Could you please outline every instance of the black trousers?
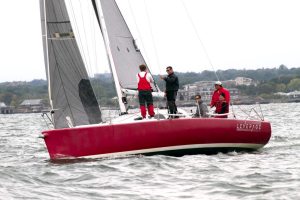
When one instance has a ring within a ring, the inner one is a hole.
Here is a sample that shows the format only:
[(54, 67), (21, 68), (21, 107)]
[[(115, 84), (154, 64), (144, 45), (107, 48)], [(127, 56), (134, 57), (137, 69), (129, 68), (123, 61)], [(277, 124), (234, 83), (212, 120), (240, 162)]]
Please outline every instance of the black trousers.
[(138, 92), (139, 101), (140, 105), (149, 106), (149, 105), (153, 105), (153, 99), (151, 91), (142, 90)]
[(177, 95), (177, 91), (166, 91), (167, 103), (168, 110), (169, 114), (176, 114), (177, 112), (177, 107), (175, 103)]

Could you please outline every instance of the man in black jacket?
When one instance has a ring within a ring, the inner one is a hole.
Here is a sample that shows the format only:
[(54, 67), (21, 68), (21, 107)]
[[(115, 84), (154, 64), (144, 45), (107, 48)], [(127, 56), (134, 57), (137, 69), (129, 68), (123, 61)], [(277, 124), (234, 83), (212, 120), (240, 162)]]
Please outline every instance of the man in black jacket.
[[(167, 98), (167, 102), (168, 110), (169, 114), (176, 114), (177, 112), (177, 107), (175, 103), (177, 94), (179, 87), (179, 81), (177, 76), (175, 75), (173, 70), (171, 66), (168, 66), (166, 69), (167, 74), (168, 72), (168, 76), (160, 76), (160, 78), (166, 82), (166, 87), (165, 94)], [(174, 118), (174, 116), (171, 116), (171, 118)]]

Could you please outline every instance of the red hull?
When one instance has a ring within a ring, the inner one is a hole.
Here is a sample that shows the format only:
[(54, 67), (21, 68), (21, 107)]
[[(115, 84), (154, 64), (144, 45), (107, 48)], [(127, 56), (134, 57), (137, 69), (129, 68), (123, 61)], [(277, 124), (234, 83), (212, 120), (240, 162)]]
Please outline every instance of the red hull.
[(91, 156), (98, 157), (127, 154), (170, 154), (181, 151), (189, 150), (189, 154), (193, 150), (206, 149), (204, 148), (217, 149), (229, 149), (233, 150), (244, 149), (255, 150), (265, 145), (269, 140), (271, 136), (271, 127), (269, 122), (243, 120), (221, 119), (210, 118), (206, 119), (187, 119), (159, 120), (143, 121), (131, 123), (103, 125), (44, 131), (43, 133), (46, 145), (51, 159), (82, 157), (87, 157)]

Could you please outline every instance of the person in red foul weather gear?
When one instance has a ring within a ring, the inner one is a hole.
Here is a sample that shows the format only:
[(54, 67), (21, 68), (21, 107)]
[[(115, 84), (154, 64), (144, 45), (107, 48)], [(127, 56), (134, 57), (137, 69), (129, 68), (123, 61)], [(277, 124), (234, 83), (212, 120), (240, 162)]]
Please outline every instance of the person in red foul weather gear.
[(219, 81), (216, 81), (214, 87), (215, 87), (215, 91), (213, 93), (210, 105), (211, 109), (212, 107), (216, 107), (216, 105), (219, 101), (219, 97), (222, 92), (225, 96), (225, 100), (229, 106), (230, 102), (230, 92), (221, 85), (223, 84)]
[[(216, 108), (215, 113), (220, 114), (225, 114), (229, 112), (229, 106), (227, 102), (226, 101), (226, 95), (223, 93), (222, 92), (219, 96), (219, 100), (216, 104)], [(225, 115), (221, 115), (223, 116), (216, 116), (216, 118), (226, 118), (229, 116)]]
[(145, 70), (147, 69), (146, 65), (141, 65), (139, 66), (141, 73), (140, 71), (137, 75), (138, 89), (138, 93), (140, 108), (142, 118), (146, 118), (146, 114), (147, 114), (146, 108), (148, 109), (148, 113), (150, 117), (154, 117), (155, 114), (154, 111), (153, 101), (151, 84), (149, 84), (154, 82), (154, 81), (151, 75)]

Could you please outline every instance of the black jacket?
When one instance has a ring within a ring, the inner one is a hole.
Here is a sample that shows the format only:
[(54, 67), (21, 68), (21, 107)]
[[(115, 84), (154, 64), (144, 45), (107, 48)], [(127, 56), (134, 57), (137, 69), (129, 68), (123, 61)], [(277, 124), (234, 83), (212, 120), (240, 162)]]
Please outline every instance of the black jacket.
[(166, 82), (166, 91), (178, 91), (179, 87), (179, 81), (177, 76), (173, 73), (171, 74), (170, 74), (166, 77), (164, 79)]

